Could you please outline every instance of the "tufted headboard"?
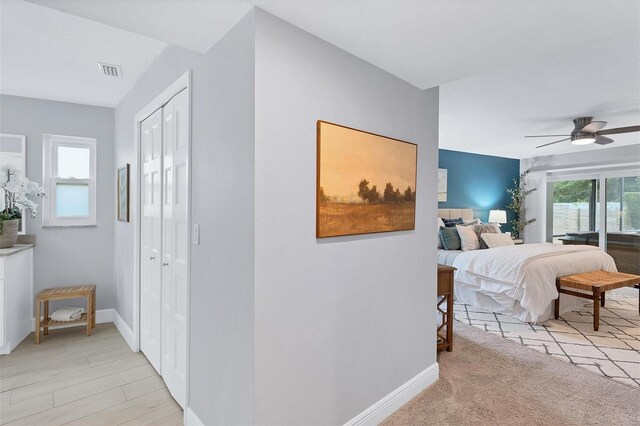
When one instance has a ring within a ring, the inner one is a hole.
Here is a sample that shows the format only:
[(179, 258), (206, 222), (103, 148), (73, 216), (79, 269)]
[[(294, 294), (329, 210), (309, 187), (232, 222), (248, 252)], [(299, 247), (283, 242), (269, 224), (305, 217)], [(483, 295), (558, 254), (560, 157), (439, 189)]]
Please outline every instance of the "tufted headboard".
[(470, 221), (474, 219), (473, 213), (473, 209), (438, 209), (438, 217), (448, 219), (456, 219), (461, 217), (465, 222)]

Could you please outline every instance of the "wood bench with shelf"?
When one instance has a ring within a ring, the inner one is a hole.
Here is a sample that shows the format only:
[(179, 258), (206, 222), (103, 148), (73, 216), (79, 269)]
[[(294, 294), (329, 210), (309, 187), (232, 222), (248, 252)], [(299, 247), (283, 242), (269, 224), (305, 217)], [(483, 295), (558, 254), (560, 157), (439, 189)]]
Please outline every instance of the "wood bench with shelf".
[[(86, 330), (87, 336), (90, 336), (95, 325), (96, 291), (96, 286), (92, 284), (78, 286), (51, 288), (43, 290), (36, 295), (35, 300), (35, 317), (36, 321), (35, 332), (35, 343), (39, 345), (41, 338), (41, 330), (43, 335), (48, 335), (49, 328), (86, 323)], [(69, 321), (56, 321), (51, 319), (49, 315), (49, 302), (55, 300), (61, 300), (74, 299), (77, 298), (86, 298), (86, 312), (81, 315), (78, 319)], [(41, 312), (41, 305), (43, 305), (43, 318)]]

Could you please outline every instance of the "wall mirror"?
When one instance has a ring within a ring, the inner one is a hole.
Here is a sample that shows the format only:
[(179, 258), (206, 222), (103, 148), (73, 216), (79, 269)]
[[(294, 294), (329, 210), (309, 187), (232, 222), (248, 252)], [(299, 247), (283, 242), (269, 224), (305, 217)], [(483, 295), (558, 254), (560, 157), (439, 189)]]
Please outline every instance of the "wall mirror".
[[(0, 182), (7, 182), (7, 169), (14, 171), (18, 176), (26, 176), (26, 135), (20, 135), (0, 133)], [(19, 234), (25, 234), (26, 230), (26, 224), (25, 215), (23, 212), (23, 220), (20, 221)], [(4, 191), (0, 190), (0, 210), (4, 210)]]

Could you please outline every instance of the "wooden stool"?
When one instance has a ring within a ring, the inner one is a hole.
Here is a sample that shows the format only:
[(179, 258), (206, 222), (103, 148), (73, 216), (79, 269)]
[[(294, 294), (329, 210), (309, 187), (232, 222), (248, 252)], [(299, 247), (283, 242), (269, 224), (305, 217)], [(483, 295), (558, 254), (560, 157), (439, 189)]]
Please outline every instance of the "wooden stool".
[[(600, 306), (605, 307), (605, 292), (627, 286), (633, 286), (640, 283), (640, 276), (625, 273), (602, 271), (591, 272), (556, 278), (556, 285), (559, 294), (558, 297), (555, 302), (555, 318), (558, 319), (559, 315), (559, 295), (564, 294), (594, 300), (594, 316), (593, 323), (595, 332), (599, 330), (599, 314)], [(587, 294), (561, 288), (566, 287), (591, 292), (591, 294)]]
[[(35, 332), (35, 343), (40, 344), (40, 331), (43, 330), (43, 334), (47, 336), (50, 327), (62, 326), (72, 324), (86, 323), (86, 328), (87, 336), (90, 336), (95, 325), (96, 289), (96, 285), (79, 285), (81, 286), (62, 287), (45, 289), (38, 293), (35, 298), (35, 317), (36, 321)], [(52, 321), (49, 315), (49, 301), (82, 298), (86, 298), (86, 313), (82, 314), (80, 318), (70, 321)], [(41, 320), (41, 304), (44, 305), (43, 312), (45, 317)]]

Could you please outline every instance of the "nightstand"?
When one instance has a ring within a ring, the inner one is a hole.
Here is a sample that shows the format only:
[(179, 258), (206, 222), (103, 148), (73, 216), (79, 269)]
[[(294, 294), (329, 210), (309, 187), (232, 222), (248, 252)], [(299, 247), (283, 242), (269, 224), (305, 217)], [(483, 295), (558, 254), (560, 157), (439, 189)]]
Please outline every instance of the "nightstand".
[[(437, 329), (437, 350), (445, 349), (449, 352), (452, 352), (453, 329), (454, 311), (453, 313), (454, 283), (454, 274), (455, 268), (449, 266), (438, 264), (437, 289), (438, 302), (437, 303), (437, 312), (442, 315), (440, 324)], [(446, 303), (446, 311), (442, 310), (441, 304)], [(446, 328), (446, 333), (442, 330)]]

